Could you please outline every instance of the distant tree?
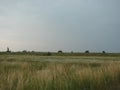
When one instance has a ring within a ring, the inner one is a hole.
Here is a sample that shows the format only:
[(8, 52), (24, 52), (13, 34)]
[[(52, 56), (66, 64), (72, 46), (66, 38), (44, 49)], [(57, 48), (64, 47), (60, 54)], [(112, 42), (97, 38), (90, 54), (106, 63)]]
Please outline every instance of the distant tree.
[(75, 52), (71, 51), (72, 54)]
[(58, 53), (63, 53), (63, 51), (61, 50), (59, 50)]
[(52, 55), (50, 51), (49, 53), (48, 51), (47, 56), (51, 56)]
[(25, 53), (28, 51), (24, 50), (21, 52)]
[(10, 47), (7, 47), (7, 51), (5, 52), (11, 52), (9, 48)]
[(35, 51), (30, 51), (33, 53), (35, 53)]
[(101, 52), (104, 54), (107, 52), (103, 51)]
[(85, 53), (90, 53), (89, 50), (86, 50)]

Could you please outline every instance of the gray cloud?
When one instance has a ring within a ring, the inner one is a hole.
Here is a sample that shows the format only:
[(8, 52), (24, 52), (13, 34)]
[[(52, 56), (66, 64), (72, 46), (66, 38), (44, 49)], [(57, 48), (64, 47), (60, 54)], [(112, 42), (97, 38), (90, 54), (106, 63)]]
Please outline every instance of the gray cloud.
[(1, 50), (3, 50), (8, 46), (14, 50), (23, 50), (21, 49), (44, 51), (55, 51), (61, 49), (65, 51), (84, 51), (88, 49), (92, 51), (100, 51), (104, 50), (114, 52), (120, 52), (120, 44), (119, 40), (120, 36), (119, 37), (120, 29), (120, 7), (119, 5), (120, 1), (118, 0), (56, 0), (58, 1), (52, 0), (1, 0), (0, 3), (0, 46)]

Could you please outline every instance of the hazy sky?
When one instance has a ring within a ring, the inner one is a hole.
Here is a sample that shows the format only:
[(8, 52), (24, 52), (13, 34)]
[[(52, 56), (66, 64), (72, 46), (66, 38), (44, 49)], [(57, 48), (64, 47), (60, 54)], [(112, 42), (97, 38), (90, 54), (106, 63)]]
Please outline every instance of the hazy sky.
[(47, 51), (55, 51), (59, 50), (68, 51), (83, 51), (87, 50), (94, 51), (99, 51), (97, 52), (104, 50), (110, 52), (120, 52), (120, 0), (0, 0), (0, 51), (6, 50), (7, 45), (12, 51), (25, 50)]

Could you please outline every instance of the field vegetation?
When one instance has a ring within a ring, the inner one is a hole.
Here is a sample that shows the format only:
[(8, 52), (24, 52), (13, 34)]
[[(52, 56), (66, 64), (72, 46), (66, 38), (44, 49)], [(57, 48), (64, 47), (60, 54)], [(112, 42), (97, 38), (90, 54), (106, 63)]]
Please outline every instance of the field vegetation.
[(48, 56), (28, 55), (18, 55), (14, 54), (10, 55), (2, 54), (0, 56), (0, 90), (120, 90), (120, 57), (119, 55), (115, 56)]

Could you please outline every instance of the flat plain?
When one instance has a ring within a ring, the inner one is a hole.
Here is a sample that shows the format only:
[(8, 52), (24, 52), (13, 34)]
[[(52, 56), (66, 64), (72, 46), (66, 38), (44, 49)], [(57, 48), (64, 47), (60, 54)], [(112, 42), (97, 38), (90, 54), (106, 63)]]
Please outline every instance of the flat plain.
[(100, 56), (98, 55), (84, 55), (72, 56), (66, 55), (68, 56), (61, 55), (63, 56), (55, 55), (51, 56), (31, 55), (26, 55), (8, 54), (4, 54), (0, 55), (0, 90), (120, 90), (120, 55), (111, 56), (107, 55)]

